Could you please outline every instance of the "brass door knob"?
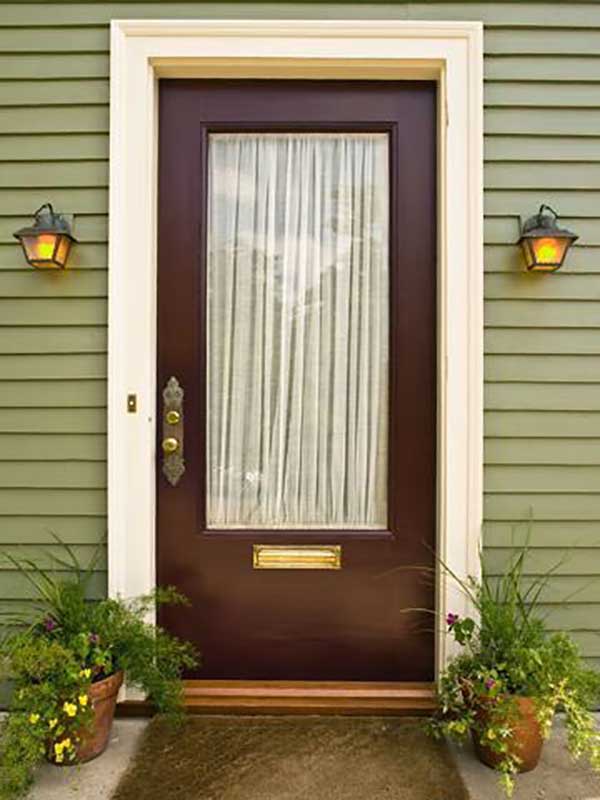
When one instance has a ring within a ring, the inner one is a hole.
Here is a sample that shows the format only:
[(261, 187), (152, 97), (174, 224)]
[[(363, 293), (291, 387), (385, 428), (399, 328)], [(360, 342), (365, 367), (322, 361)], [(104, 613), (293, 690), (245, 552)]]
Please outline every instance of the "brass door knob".
[(168, 437), (162, 440), (162, 449), (165, 454), (172, 454), (176, 452), (179, 448), (179, 441), (174, 437)]
[(170, 410), (166, 412), (165, 417), (166, 422), (170, 425), (178, 425), (181, 421), (181, 415), (179, 411), (175, 410)]

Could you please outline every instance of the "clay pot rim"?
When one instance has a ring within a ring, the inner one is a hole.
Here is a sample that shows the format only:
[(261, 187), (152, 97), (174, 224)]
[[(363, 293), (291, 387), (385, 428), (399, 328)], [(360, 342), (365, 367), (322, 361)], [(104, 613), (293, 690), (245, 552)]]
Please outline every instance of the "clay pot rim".
[(93, 682), (88, 691), (91, 697), (95, 700), (110, 696), (117, 693), (123, 683), (124, 675), (123, 669), (115, 672), (99, 681)]

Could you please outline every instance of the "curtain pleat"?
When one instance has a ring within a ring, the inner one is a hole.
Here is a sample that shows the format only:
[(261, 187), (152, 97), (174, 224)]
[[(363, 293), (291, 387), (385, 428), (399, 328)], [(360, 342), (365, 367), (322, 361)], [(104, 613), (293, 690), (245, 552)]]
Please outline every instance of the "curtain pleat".
[(387, 456), (389, 299), (388, 231), (389, 225), (388, 139), (386, 134), (212, 134), (209, 141), (209, 168), (207, 301), (207, 522), (210, 528), (385, 528), (387, 521)]

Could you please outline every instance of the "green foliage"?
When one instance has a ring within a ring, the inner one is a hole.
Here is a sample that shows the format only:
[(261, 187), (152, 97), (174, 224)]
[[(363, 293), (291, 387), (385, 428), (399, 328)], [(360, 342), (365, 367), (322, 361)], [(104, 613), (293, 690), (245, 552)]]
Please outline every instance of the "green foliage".
[(448, 664), (439, 684), (437, 713), (428, 724), (429, 731), (436, 737), (447, 736), (460, 741), (470, 735), (500, 756), (500, 782), (509, 797), (512, 793), (519, 762), (509, 745), (517, 713), (515, 697), (532, 697), (544, 738), (549, 736), (555, 711), (560, 706), (565, 713), (568, 736), (568, 747), (573, 758), (586, 757), (594, 768), (600, 770), (600, 732), (596, 730), (590, 709), (600, 696), (600, 674), (584, 666), (577, 645), (564, 633), (548, 635), (539, 607), (540, 596), (556, 566), (544, 575), (525, 581), (523, 574), (528, 548), (524, 547), (514, 553), (504, 575), (498, 578), (489, 575), (483, 562), (481, 579), (460, 580), (445, 564), (441, 566), (458, 584), (469, 599), (474, 611), (473, 617), (462, 618), (452, 613), (446, 618), (447, 632), (462, 649)]
[(86, 593), (97, 555), (84, 569), (69, 546), (63, 545), (67, 560), (51, 556), (60, 570), (70, 569), (70, 578), (56, 578), (52, 570), (46, 570), (29, 560), (6, 556), (34, 587), (37, 596), (31, 614), (12, 619), (16, 630), (6, 635), (0, 646), (0, 660), (16, 685), (11, 708), (0, 732), (0, 800), (11, 800), (22, 796), (31, 784), (36, 766), (46, 758), (58, 764), (75, 761), (81, 733), (92, 722), (93, 714), (88, 695), (91, 684), (123, 670), (129, 685), (140, 687), (160, 712), (175, 720), (181, 712), (182, 691), (181, 676), (183, 671), (196, 665), (198, 658), (192, 646), (177, 639), (151, 621), (159, 605), (187, 603), (186, 599), (173, 588), (158, 589), (153, 594), (130, 601), (112, 598), (92, 603)]
[(91, 675), (83, 669), (76, 655), (62, 644), (45, 637), (34, 637), (24, 634), (13, 641), (10, 656), (11, 671), (17, 682), (10, 714), (4, 724), (0, 741), (1, 766), (0, 771), (0, 798), (18, 796), (29, 786), (30, 778), (37, 763), (47, 757), (59, 764), (75, 759), (76, 731), (89, 723), (92, 713), (87, 694), (91, 681)]

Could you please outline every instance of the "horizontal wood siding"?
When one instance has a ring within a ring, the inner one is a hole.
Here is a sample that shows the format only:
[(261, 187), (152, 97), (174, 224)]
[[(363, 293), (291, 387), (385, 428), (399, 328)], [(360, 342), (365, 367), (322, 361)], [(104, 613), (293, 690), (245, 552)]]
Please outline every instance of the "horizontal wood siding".
[[(486, 294), (485, 543), (490, 568), (500, 573), (512, 545), (530, 538), (533, 549), (527, 572), (537, 574), (562, 561), (544, 597), (552, 627), (572, 629), (590, 661), (600, 659), (600, 563), (600, 92), (600, 3), (503, 3), (283, 4), (147, 2), (21, 3), (0, 6), (0, 511), (0, 543), (14, 549), (20, 543), (30, 552), (49, 542), (52, 529), (80, 548), (83, 558), (106, 527), (106, 318), (109, 20), (115, 18), (329, 17), (333, 18), (478, 19), (485, 21), (485, 290)], [(10, 234), (45, 200), (76, 217), (77, 245), (68, 274), (36, 274), (25, 265)], [(532, 214), (543, 201), (555, 205), (581, 237), (560, 274), (547, 276), (523, 275), (517, 250), (518, 216)], [(28, 592), (10, 568), (0, 575), (0, 610), (23, 602)], [(94, 591), (104, 592), (105, 574), (100, 570)]]

